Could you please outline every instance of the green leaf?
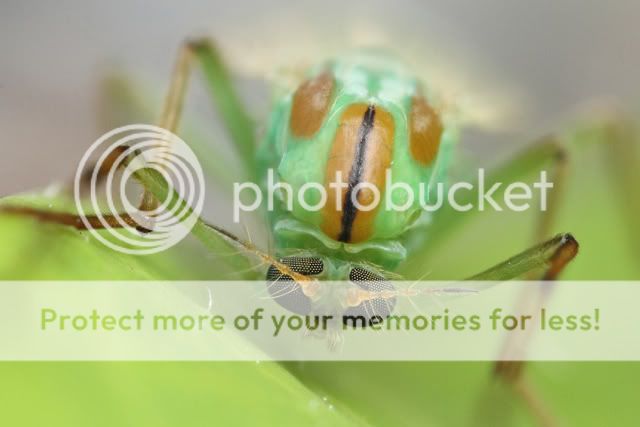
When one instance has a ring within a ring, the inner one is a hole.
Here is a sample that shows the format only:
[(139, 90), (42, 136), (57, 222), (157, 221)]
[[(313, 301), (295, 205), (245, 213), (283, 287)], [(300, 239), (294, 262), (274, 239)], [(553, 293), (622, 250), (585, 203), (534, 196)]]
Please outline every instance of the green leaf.
[[(182, 424), (251, 425), (257, 420), (269, 425), (365, 425), (340, 404), (331, 404), (305, 386), (282, 366), (276, 363), (0, 363), (1, 425), (153, 425), (157, 426)], [(192, 279), (213, 278), (220, 269), (214, 264), (202, 245), (189, 242), (162, 253), (150, 256), (132, 256), (113, 251), (85, 232), (62, 226), (41, 223), (31, 218), (0, 214), (0, 278), (6, 280), (74, 280), (83, 279), (106, 280)], [(41, 196), (24, 196), (2, 201), (6, 203), (64, 209), (68, 204), (64, 199), (52, 199)], [(210, 245), (217, 245), (215, 238), (205, 234), (205, 238), (211, 238)]]
[[(0, 363), (0, 424), (5, 425), (177, 425), (200, 424), (225, 425), (438, 425), (457, 426), (480, 425), (534, 425), (534, 421), (519, 399), (492, 381), (490, 363), (230, 363)], [(155, 256), (135, 257), (112, 252), (83, 232), (0, 214), (0, 279), (220, 279), (229, 271), (226, 257), (215, 258), (224, 248), (213, 239), (208, 247), (193, 239)], [(567, 200), (554, 231), (572, 231), (581, 244), (581, 251), (565, 279), (638, 279), (638, 265), (632, 249), (628, 227), (601, 163), (601, 151), (594, 148), (574, 159)], [(529, 363), (525, 374), (563, 425), (636, 425), (638, 417), (637, 390), (640, 371), (639, 363)], [(490, 215), (457, 232), (424, 263), (435, 277), (468, 276), (525, 248), (530, 240), (532, 218), (516, 215), (506, 217)], [(4, 201), (54, 209), (68, 209), (68, 201), (35, 195)], [(482, 245), (490, 235), (494, 244)]]

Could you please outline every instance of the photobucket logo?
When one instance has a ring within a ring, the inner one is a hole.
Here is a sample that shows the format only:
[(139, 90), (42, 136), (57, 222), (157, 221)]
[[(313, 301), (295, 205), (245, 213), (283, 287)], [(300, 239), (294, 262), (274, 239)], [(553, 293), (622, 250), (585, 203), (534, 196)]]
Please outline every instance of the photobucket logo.
[[(416, 187), (400, 181), (394, 182), (391, 169), (386, 169), (384, 187), (380, 188), (373, 183), (367, 182), (350, 183), (344, 179), (341, 172), (337, 171), (334, 180), (328, 183), (306, 182), (296, 190), (288, 183), (277, 180), (273, 169), (268, 170), (266, 187), (267, 211), (273, 211), (277, 202), (289, 211), (293, 210), (294, 201), (306, 211), (320, 211), (331, 201), (331, 207), (341, 212), (348, 203), (359, 211), (370, 211), (380, 208), (390, 211), (403, 212), (413, 208), (417, 205), (427, 212), (434, 212), (447, 205), (459, 212), (466, 212), (475, 209), (482, 211), (489, 209), (497, 211), (510, 210), (518, 212), (526, 211), (534, 206), (533, 201), (537, 198), (539, 203), (538, 207), (542, 212), (547, 210), (548, 191), (554, 187), (553, 182), (548, 181), (547, 172), (541, 170), (538, 181), (532, 183), (516, 182), (506, 184), (501, 182), (487, 183), (485, 169), (479, 168), (477, 175), (477, 181), (473, 183), (461, 181), (446, 185), (440, 182), (434, 184), (420, 183)], [(234, 211), (233, 218), (235, 222), (240, 222), (241, 213), (254, 211), (262, 207), (265, 199), (262, 188), (253, 182), (234, 183)], [(248, 195), (253, 197), (248, 203)]]
[[(115, 129), (105, 134), (95, 141), (81, 159), (74, 180), (74, 197), (76, 208), (86, 227), (96, 239), (112, 249), (129, 254), (142, 255), (160, 252), (174, 245), (188, 235), (202, 210), (204, 201), (204, 178), (202, 169), (195, 155), (184, 141), (169, 131), (152, 125), (134, 124)], [(132, 192), (130, 184), (134, 180), (134, 175), (143, 169), (156, 171), (163, 177), (168, 188), (166, 200), (154, 200), (144, 206), (145, 210), (141, 210), (141, 187)], [(102, 227), (94, 227), (86, 215), (96, 215)], [(175, 203), (175, 199), (169, 196), (175, 193), (186, 203)]]

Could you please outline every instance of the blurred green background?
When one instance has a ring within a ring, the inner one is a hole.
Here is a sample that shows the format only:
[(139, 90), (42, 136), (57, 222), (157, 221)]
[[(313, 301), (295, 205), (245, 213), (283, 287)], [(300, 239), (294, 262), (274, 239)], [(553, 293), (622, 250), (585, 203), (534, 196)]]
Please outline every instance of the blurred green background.
[[(0, 363), (0, 417), (5, 425), (173, 425), (210, 423), (218, 425), (536, 425), (529, 412), (509, 390), (493, 380), (490, 363), (307, 363)], [(145, 257), (131, 257), (109, 250), (83, 232), (0, 214), (0, 278), (28, 280), (43, 279), (210, 279), (223, 277), (220, 266), (226, 262), (224, 255), (208, 253), (198, 242), (188, 240), (164, 253)], [(553, 231), (571, 231), (581, 243), (580, 254), (564, 275), (564, 279), (597, 279), (630, 280), (640, 277), (633, 231), (634, 218), (629, 211), (638, 193), (618, 194), (610, 163), (605, 160), (612, 144), (575, 132), (581, 137), (566, 143), (572, 148), (571, 174), (561, 212)], [(526, 378), (533, 383), (561, 425), (634, 425), (640, 415), (637, 404), (640, 363), (527, 363)], [(481, 270), (525, 248), (530, 243), (534, 219), (530, 214), (491, 213), (469, 221), (430, 252), (422, 268), (432, 272), (430, 278), (459, 278)], [(2, 202), (65, 209), (69, 201), (34, 194), (5, 198)]]
[[(466, 2), (402, 2), (394, 8), (370, 1), (361, 18), (372, 27), (425, 43), (425, 56), (464, 58), (461, 64), (478, 61), (488, 83), (483, 93), (518, 93), (519, 112), (509, 117), (506, 130), (473, 128), (464, 135), (459, 167), (497, 164), (535, 136), (554, 131), (562, 132), (571, 153), (569, 184), (554, 232), (571, 231), (581, 243), (580, 254), (562, 278), (636, 280), (640, 278), (637, 225), (638, 181), (617, 181), (619, 161), (611, 158), (611, 145), (589, 131), (591, 123), (573, 120), (585, 102), (605, 97), (630, 112), (639, 97), (636, 72), (640, 59), (628, 50), (640, 40), (636, 26), (637, 8), (634, 4), (588, 5), (582, 2), (544, 3), (527, 8), (493, 1), (481, 6)], [(507, 389), (493, 382), (489, 363), (0, 363), (0, 425), (329, 425), (415, 426), (536, 425), (526, 408)], [(51, 6), (6, 2), (2, 6), (2, 115), (2, 195), (27, 190), (70, 175), (84, 149), (108, 126), (103, 120), (96, 126), (101, 78), (117, 68), (134, 81), (152, 81), (136, 92), (139, 105), (131, 110), (117, 98), (117, 117), (107, 119), (108, 125), (153, 119), (180, 39), (198, 33), (211, 34), (224, 45), (250, 28), (268, 40), (273, 34), (273, 21), (285, 21), (278, 36), (290, 40), (295, 18), (322, 36), (324, 26), (349, 27), (350, 18), (363, 9), (331, 2), (311, 6), (282, 3), (264, 7), (254, 3), (221, 8), (198, 2), (180, 9), (163, 2), (152, 9), (142, 4), (85, 5), (72, 2)], [(112, 252), (81, 233), (24, 219), (0, 215), (0, 279), (216, 279), (220, 260), (192, 240), (156, 257), (134, 258)], [(640, 419), (638, 405), (639, 363), (530, 363), (525, 372), (562, 426), (636, 425)], [(424, 267), (433, 279), (466, 277), (514, 254), (532, 244), (534, 218), (529, 214), (489, 214), (468, 222), (430, 251)], [(212, 122), (206, 99), (188, 106), (187, 131), (216, 142), (211, 149), (219, 149), (225, 136)], [(243, 76), (238, 81), (259, 118), (269, 103), (263, 85)], [(49, 199), (36, 192), (11, 201), (53, 208), (67, 208), (67, 200)], [(206, 217), (225, 226), (230, 220), (230, 211), (210, 205)], [(627, 160), (640, 167), (637, 143)], [(273, 57), (290, 55), (274, 50)], [(225, 200), (216, 192), (211, 200)], [(343, 31), (331, 41), (340, 42)]]

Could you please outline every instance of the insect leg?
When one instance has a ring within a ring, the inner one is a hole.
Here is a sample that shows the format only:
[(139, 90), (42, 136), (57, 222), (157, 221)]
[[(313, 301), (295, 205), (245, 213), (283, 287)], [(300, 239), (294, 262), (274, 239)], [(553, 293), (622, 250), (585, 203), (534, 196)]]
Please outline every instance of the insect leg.
[[(555, 280), (573, 258), (577, 255), (579, 245), (571, 234), (561, 234), (470, 278), (474, 280), (508, 280), (519, 277), (534, 279), (541, 268), (545, 268), (542, 280)], [(539, 214), (535, 230), (535, 238), (539, 241), (549, 234), (556, 216), (566, 177), (568, 155), (555, 138), (547, 138), (539, 147), (534, 147), (515, 159), (512, 163), (500, 168), (494, 175), (495, 182), (509, 182), (499, 180), (512, 179), (521, 170), (527, 171), (528, 167), (545, 164), (545, 158), (552, 161), (552, 175), (551, 180), (554, 184), (554, 190), (550, 192), (547, 209)], [(544, 401), (522, 375), (525, 362), (498, 360), (494, 366), (493, 372), (496, 377), (504, 380), (517, 395), (522, 399), (541, 425), (550, 426), (555, 424), (555, 418), (547, 408)], [(551, 286), (542, 292), (532, 291), (538, 295), (533, 295), (527, 290), (520, 295), (518, 305), (523, 308), (528, 305), (541, 306), (551, 293)], [(517, 340), (507, 340), (503, 346), (503, 354), (525, 351), (527, 336)]]
[[(255, 169), (253, 165), (254, 149), (254, 126), (233, 86), (230, 76), (219, 54), (210, 41), (202, 39), (185, 42), (180, 48), (164, 105), (159, 121), (159, 126), (175, 133), (179, 125), (190, 76), (191, 77), (194, 59), (198, 60), (204, 73), (210, 94), (219, 111), (228, 130), (237, 148), (238, 154), (243, 161), (247, 172), (251, 176)], [(157, 201), (146, 188), (142, 199), (140, 209), (150, 211), (157, 205)]]
[[(559, 234), (551, 239), (533, 247), (468, 279), (478, 281), (506, 281), (544, 269), (542, 280), (549, 281), (555, 280), (578, 253), (579, 243), (569, 234)], [(521, 374), (524, 362), (500, 361), (496, 363), (494, 371), (496, 375), (510, 381), (516, 381)], [(528, 295), (521, 301), (521, 305), (528, 304), (542, 305), (551, 293), (552, 286), (550, 285), (537, 295)], [(525, 343), (506, 342), (503, 352), (515, 347), (517, 351), (522, 351)]]
[[(550, 180), (554, 186), (548, 197), (546, 210), (542, 211), (538, 217), (535, 229), (535, 241), (541, 241), (549, 235), (562, 197), (568, 161), (568, 154), (557, 138), (550, 136), (539, 141), (490, 174), (485, 185), (487, 188), (498, 182), (514, 182), (529, 176), (545, 167), (549, 167), (551, 176)], [(491, 280), (500, 281), (523, 277), (531, 279), (555, 280), (577, 253), (578, 244), (571, 234), (560, 234), (470, 278), (472, 280)], [(495, 362), (494, 375), (502, 380), (522, 399), (541, 425), (555, 425), (554, 418), (545, 406), (544, 401), (522, 375), (524, 363), (520, 361), (502, 361)], [(526, 290), (520, 296), (519, 307), (541, 306), (549, 296), (552, 288), (550, 286), (542, 292), (533, 291), (534, 295)], [(435, 231), (444, 233), (458, 227), (467, 216), (454, 212), (448, 212)], [(523, 352), (526, 346), (527, 336), (522, 336), (518, 341), (508, 340), (504, 343), (503, 354), (513, 355), (514, 352)], [(477, 193), (472, 192), (468, 197), (477, 198)]]
[[(547, 233), (553, 217), (555, 217), (556, 207), (559, 201), (562, 185), (553, 181), (555, 179), (563, 179), (568, 158), (565, 150), (555, 137), (545, 137), (535, 143), (500, 167), (488, 174), (485, 180), (485, 188), (490, 188), (497, 183), (505, 183), (519, 181), (541, 170), (549, 164), (552, 168), (552, 177), (549, 181), (554, 182), (554, 188), (550, 191), (546, 215), (538, 220), (537, 231), (536, 235), (539, 236), (543, 231)], [(444, 205), (438, 212), (435, 220), (436, 226), (429, 228), (430, 238), (420, 247), (415, 248), (408, 257), (404, 270), (400, 272), (407, 277), (416, 276), (409, 271), (413, 267), (423, 265), (423, 260), (429, 258), (429, 252), (437, 249), (439, 245), (455, 230), (459, 229), (465, 221), (469, 221), (480, 212), (477, 208), (462, 214), (449, 205)], [(460, 205), (477, 202), (479, 196), (478, 191), (480, 187), (476, 184), (472, 190), (460, 195), (457, 201)], [(501, 197), (505, 189), (504, 185), (498, 188), (493, 194), (494, 199)], [(547, 235), (537, 238), (538, 241), (545, 239)]]
[(501, 281), (510, 280), (544, 268), (543, 280), (555, 280), (562, 271), (575, 256), (578, 251), (579, 244), (571, 234), (560, 234), (519, 254), (484, 271), (468, 278), (467, 280), (488, 281)]
[[(319, 285), (317, 280), (294, 271), (289, 267), (260, 249), (250, 242), (244, 241), (221, 227), (199, 220), (194, 226), (194, 234), (201, 239), (205, 245), (216, 254), (234, 252), (240, 249), (242, 254), (234, 258), (234, 268), (238, 270), (249, 267), (248, 257), (253, 257), (266, 264), (275, 266), (281, 272), (293, 278), (308, 296), (313, 295), (317, 290)], [(135, 218), (125, 213), (117, 215), (91, 215), (81, 216), (73, 213), (54, 211), (30, 207), (10, 205), (0, 205), (0, 214), (6, 214), (33, 218), (41, 222), (71, 227), (79, 230), (112, 228), (133, 227), (138, 231), (143, 233), (152, 232), (153, 228), (147, 228), (137, 222)], [(253, 275), (246, 275), (248, 279)]]
[(42, 222), (50, 223), (72, 227), (79, 230), (112, 228), (122, 228), (125, 226), (135, 227), (139, 232), (151, 232), (152, 230), (139, 225), (130, 215), (125, 213), (118, 215), (104, 215), (100, 216), (94, 215), (81, 216), (76, 214), (64, 212), (60, 212), (21, 206), (0, 206), (0, 213), (5, 213), (13, 215), (31, 217)]
[(179, 123), (189, 79), (195, 58), (199, 62), (204, 75), (211, 98), (216, 106), (241, 158), (249, 172), (253, 172), (253, 161), (255, 144), (254, 129), (254, 124), (243, 105), (234, 87), (228, 71), (216, 48), (208, 39), (200, 39), (185, 42), (180, 49), (169, 89), (158, 125), (175, 133)]
[[(640, 224), (636, 221), (640, 214), (640, 190), (636, 184), (640, 179), (640, 171), (636, 168), (640, 157), (640, 134), (635, 124), (616, 113), (605, 117), (597, 115), (598, 120), (586, 120), (581, 127), (567, 134), (570, 145), (588, 145), (589, 141), (597, 143), (603, 151), (599, 157), (608, 161), (611, 167), (608, 175), (614, 182), (614, 190), (619, 191), (621, 204), (628, 218), (630, 237), (636, 244), (640, 241)], [(566, 151), (556, 138), (548, 137), (539, 141), (488, 176), (487, 187), (497, 182), (513, 182), (524, 178), (553, 163), (553, 176), (554, 188), (551, 193), (547, 212), (538, 217), (535, 229), (536, 240), (540, 241), (550, 234), (561, 197), (569, 158)], [(533, 273), (546, 266), (545, 280), (554, 280), (577, 252), (577, 243), (568, 235), (560, 235), (471, 278), (477, 280), (505, 280), (523, 276), (531, 278)], [(543, 425), (553, 425), (554, 421), (540, 398), (522, 376), (523, 362), (503, 362), (496, 363), (494, 372), (521, 397)], [(443, 208), (437, 222), (438, 226), (431, 229), (432, 239), (410, 256), (416, 266), (427, 257), (429, 251), (436, 250), (441, 242), (465, 221), (470, 219), (473, 215), (463, 215), (452, 210)], [(540, 304), (549, 296), (551, 286), (541, 295), (533, 295), (529, 302)], [(524, 343), (506, 342), (505, 351), (511, 351)], [(476, 199), (477, 193), (469, 194), (469, 200)], [(523, 295), (522, 301), (528, 299)], [(406, 270), (411, 276), (411, 270)]]
[[(222, 118), (222, 121), (229, 133), (248, 174), (253, 174), (255, 169), (253, 163), (255, 142), (254, 135), (254, 124), (239, 98), (229, 74), (218, 52), (210, 41), (202, 39), (185, 42), (180, 48), (160, 117), (158, 121), (158, 126), (175, 133), (179, 126), (190, 77), (193, 71), (194, 60), (198, 61), (205, 77), (210, 95)], [(141, 201), (141, 210), (149, 211), (153, 209), (157, 202), (146, 189)], [(115, 89), (119, 89), (122, 98), (122, 85), (116, 85)], [(94, 168), (89, 168), (87, 173), (90, 177)], [(136, 99), (130, 96), (126, 96), (128, 102)], [(107, 174), (102, 172), (99, 177)]]
[[(491, 280), (499, 281), (508, 280), (535, 272), (544, 269), (542, 280), (555, 280), (577, 254), (579, 247), (578, 242), (569, 234), (560, 234), (480, 273), (469, 278), (468, 280)], [(556, 426), (555, 418), (540, 395), (522, 374), (525, 362), (519, 361), (500, 360), (495, 363), (493, 372), (496, 377), (504, 381), (515, 394), (521, 398), (541, 426)], [(542, 306), (551, 293), (552, 285), (533, 295), (521, 295), (520, 309), (526, 309), (526, 306), (535, 308)], [(512, 339), (505, 342), (502, 351), (503, 355), (522, 356), (530, 336), (524, 333), (518, 340)], [(481, 409), (486, 414), (487, 406)]]
[[(153, 91), (144, 88), (144, 84), (130, 79), (121, 73), (113, 73), (104, 78), (100, 85), (99, 112), (98, 119), (102, 130), (107, 131), (131, 123), (153, 123), (155, 114), (153, 106), (157, 104), (158, 98)], [(185, 117), (180, 124), (180, 137), (187, 142), (197, 157), (207, 178), (216, 183), (221, 190), (230, 192), (238, 178), (237, 172), (219, 165), (224, 161), (226, 153), (220, 153), (218, 148), (209, 142), (198, 121)], [(82, 188), (88, 188), (88, 180)], [(91, 178), (91, 172), (86, 175)], [(73, 191), (72, 184), (69, 191)], [(98, 182), (101, 176), (97, 176)]]

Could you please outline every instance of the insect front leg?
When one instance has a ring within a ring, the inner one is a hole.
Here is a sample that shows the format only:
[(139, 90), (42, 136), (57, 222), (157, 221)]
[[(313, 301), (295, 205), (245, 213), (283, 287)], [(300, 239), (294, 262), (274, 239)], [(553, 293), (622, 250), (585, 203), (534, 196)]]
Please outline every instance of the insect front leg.
[[(546, 168), (550, 171), (550, 180), (554, 185), (547, 201), (547, 209), (538, 216), (535, 227), (535, 240), (540, 243), (508, 260), (471, 277), (472, 280), (489, 280), (502, 281), (521, 277), (555, 280), (577, 253), (578, 244), (571, 234), (564, 233), (547, 240), (562, 197), (562, 193), (569, 157), (557, 137), (549, 136), (536, 142), (506, 163), (488, 174), (484, 188), (491, 188), (494, 184), (520, 181)], [(523, 363), (498, 361), (493, 370), (496, 378), (504, 381), (526, 404), (532, 414), (544, 425), (553, 424), (553, 418), (544, 407), (543, 401), (522, 377)], [(468, 214), (463, 214), (447, 206), (440, 211), (433, 227), (430, 241), (411, 255), (408, 264), (420, 265), (420, 260), (426, 259), (430, 250), (437, 249), (439, 243), (480, 210), (475, 210)], [(474, 185), (475, 191), (470, 191), (458, 200), (460, 204), (473, 202), (478, 199), (479, 185)], [(522, 351), (526, 343), (507, 341), (504, 345), (503, 353), (513, 354), (513, 348)], [(540, 304), (549, 296), (548, 288), (544, 295), (522, 296), (525, 301)], [(493, 195), (498, 198), (505, 191), (502, 185)]]
[(158, 125), (172, 132), (177, 130), (179, 123), (190, 76), (193, 70), (194, 59), (198, 61), (203, 72), (209, 93), (236, 148), (238, 154), (244, 163), (248, 173), (253, 173), (254, 169), (253, 159), (255, 154), (255, 147), (254, 124), (242, 103), (234, 87), (228, 71), (219, 53), (211, 41), (204, 38), (185, 42), (181, 47), (175, 65), (173, 74)]
[[(585, 121), (569, 133), (568, 142), (577, 148), (585, 149), (588, 144), (596, 145), (601, 159), (607, 168), (612, 190), (617, 196), (620, 209), (626, 216), (631, 243), (636, 245), (635, 249), (639, 251), (640, 227), (637, 219), (640, 215), (640, 191), (636, 184), (640, 179), (640, 172), (637, 167), (640, 156), (640, 133), (635, 122), (618, 113), (599, 115), (595, 119)], [(547, 152), (552, 162), (551, 167), (553, 190), (549, 195), (548, 209), (539, 213), (535, 231), (535, 240), (540, 241), (550, 234), (556, 216), (563, 197), (569, 160), (567, 152), (560, 143), (553, 139), (548, 139), (547, 146), (554, 149), (549, 149), (544, 146), (540, 149), (534, 147), (515, 161), (517, 167), (527, 171), (527, 164), (535, 164), (541, 162), (535, 159), (543, 152)], [(509, 379), (517, 378), (522, 370), (522, 362), (498, 362), (495, 372), (500, 376)], [(549, 297), (552, 288), (548, 287), (541, 295), (533, 295), (531, 290), (522, 294), (518, 304), (521, 306), (534, 300), (541, 304)], [(482, 279), (492, 275), (494, 280), (504, 280), (500, 275), (506, 276), (511, 266), (502, 264), (502, 268), (494, 268), (476, 277)], [(518, 169), (506, 164), (497, 175), (500, 180), (517, 179)], [(565, 266), (560, 263), (549, 268), (542, 278), (546, 280), (554, 280)], [(533, 273), (522, 272), (525, 278), (532, 279), (541, 278)], [(519, 344), (514, 342), (506, 342), (505, 352)]]
[(41, 209), (22, 206), (0, 206), (0, 213), (4, 213), (19, 216), (30, 217), (42, 222), (72, 227), (78, 230), (131, 227), (142, 233), (152, 232), (152, 228), (147, 228), (139, 224), (131, 215), (124, 213), (117, 215), (90, 215), (82, 216), (72, 213), (52, 211)]
[[(632, 123), (615, 115), (604, 121), (591, 121), (570, 134), (569, 141), (578, 148), (592, 142), (597, 143), (602, 151), (600, 157), (609, 161), (609, 176), (613, 178), (614, 190), (621, 190), (619, 199), (622, 208), (630, 218), (636, 218), (640, 211), (640, 199), (637, 188), (632, 184), (640, 179), (636, 168), (638, 156), (638, 135)], [(550, 166), (554, 187), (549, 196), (547, 209), (538, 214), (534, 237), (540, 242), (552, 231), (555, 218), (563, 197), (570, 157), (557, 138), (546, 138), (492, 174), (489, 182), (513, 182), (546, 165)], [(578, 243), (569, 235), (560, 235), (470, 278), (474, 280), (507, 280), (519, 277), (531, 279), (555, 280), (577, 253)], [(524, 362), (504, 360), (495, 363), (494, 375), (505, 382), (527, 405), (541, 425), (555, 425), (555, 420), (544, 401), (523, 376)], [(549, 287), (524, 290), (516, 304), (521, 309), (536, 312), (550, 297), (553, 287), (550, 282)], [(523, 355), (529, 338), (525, 333), (505, 342), (502, 351), (503, 355), (516, 359)], [(638, 235), (637, 220), (631, 220), (630, 231)], [(452, 218), (445, 228), (459, 222), (461, 218)], [(540, 275), (541, 267), (546, 267), (545, 271)]]
[[(478, 281), (503, 281), (529, 275), (533, 272), (543, 270), (542, 279), (549, 281), (555, 280), (578, 253), (579, 246), (577, 241), (569, 234), (560, 234), (549, 240), (533, 247), (468, 279)], [(557, 424), (555, 418), (538, 392), (523, 377), (524, 362), (520, 361), (500, 360), (495, 363), (493, 372), (496, 377), (502, 380), (521, 398), (541, 426), (553, 426)], [(535, 309), (541, 307), (548, 298), (552, 288), (551, 284), (535, 294), (523, 294), (518, 304), (521, 310), (534, 310), (530, 312), (537, 312)], [(503, 357), (523, 357), (527, 342), (530, 338), (530, 334), (522, 334), (517, 340), (511, 339), (506, 341), (503, 346), (502, 353)], [(481, 409), (486, 413), (486, 406)]]
[[(194, 60), (198, 60), (204, 72), (208, 88), (236, 147), (248, 170), (254, 171), (252, 159), (254, 143), (253, 124), (241, 103), (224, 64), (212, 43), (206, 40), (186, 41), (180, 49), (158, 125), (163, 128), (175, 133), (179, 125), (189, 79), (193, 69)], [(74, 214), (48, 211), (39, 209), (5, 206), (0, 209), (1, 211), (12, 214), (32, 217), (41, 221), (70, 226), (79, 229), (87, 228), (80, 216)], [(99, 221), (97, 217), (85, 216), (84, 219), (95, 228), (114, 227), (124, 227), (116, 220), (117, 216), (124, 219), (125, 225), (131, 225), (136, 222), (127, 214), (103, 216), (104, 223)], [(127, 147), (118, 147), (109, 154), (97, 174), (98, 179), (106, 177), (112, 164), (111, 158), (115, 159), (123, 153)], [(157, 198), (145, 187), (139, 207), (140, 211), (152, 211), (157, 203)], [(87, 169), (85, 175), (90, 178), (96, 167)], [(144, 227), (140, 231), (147, 231)], [(125, 161), (120, 165), (126, 165)]]
[[(98, 119), (100, 130), (108, 131), (130, 123), (154, 123), (159, 98), (155, 96), (155, 92), (146, 88), (144, 84), (121, 73), (116, 72), (108, 75), (100, 83), (99, 110)], [(182, 139), (187, 142), (197, 157), (209, 181), (214, 182), (220, 189), (230, 194), (233, 184), (239, 180), (237, 170), (226, 167), (227, 154), (234, 155), (235, 153), (225, 153), (213, 143), (209, 139), (201, 124), (202, 118), (184, 116), (179, 126), (179, 132)], [(87, 179), (81, 182), (82, 194), (87, 193), (90, 188), (91, 168), (87, 168)], [(68, 189), (73, 193), (73, 182)], [(101, 182), (101, 175), (98, 175), (96, 181)]]
[(556, 280), (572, 259), (577, 255), (579, 244), (571, 234), (564, 233), (556, 236), (542, 243), (532, 247), (480, 273), (470, 277), (466, 280), (483, 281), (504, 281), (514, 279), (533, 272), (543, 270), (542, 280)]
[[(508, 280), (519, 277), (554, 281), (577, 254), (579, 245), (571, 234), (561, 234), (532, 248), (471, 278), (473, 280)], [(533, 239), (540, 242), (550, 234), (562, 199), (567, 176), (568, 153), (555, 137), (548, 137), (538, 146), (534, 146), (497, 171), (496, 182), (514, 182), (520, 170), (527, 170), (527, 164), (550, 164), (551, 174), (551, 181), (555, 185), (549, 195), (547, 209), (538, 213)], [(556, 424), (555, 419), (542, 398), (522, 376), (524, 362), (499, 360), (494, 366), (494, 375), (506, 382), (525, 403), (541, 425), (550, 426)], [(552, 284), (541, 290), (526, 289), (520, 294), (517, 306), (523, 308), (528, 306), (534, 310), (542, 306), (551, 294)], [(519, 340), (509, 339), (503, 345), (503, 355), (523, 354), (529, 337), (525, 336)], [(543, 267), (543, 274), (538, 274)]]
[[(209, 92), (236, 147), (238, 153), (243, 162), (248, 175), (252, 177), (255, 170), (253, 161), (255, 144), (254, 135), (254, 125), (234, 88), (228, 72), (219, 54), (212, 43), (205, 39), (184, 42), (178, 54), (171, 81), (158, 124), (163, 128), (175, 133), (179, 125), (189, 81), (193, 68), (194, 59), (198, 61), (204, 74)], [(140, 209), (148, 211), (154, 209), (157, 204), (156, 199), (146, 189), (141, 202)]]
[[(204, 75), (208, 91), (231, 138), (248, 176), (253, 176), (255, 169), (253, 161), (255, 143), (254, 124), (238, 96), (228, 71), (213, 43), (205, 39), (184, 42), (180, 48), (165, 99), (157, 125), (176, 134), (179, 127), (190, 78), (194, 70), (194, 63), (199, 63)], [(117, 103), (118, 110), (134, 111), (137, 116), (147, 116), (148, 112), (122, 79), (105, 81), (105, 104)], [(147, 190), (141, 199), (140, 210), (151, 211), (157, 203)], [(108, 175), (108, 170), (104, 168), (97, 173), (98, 181)], [(85, 173), (89, 181), (95, 168), (89, 167)], [(215, 157), (215, 153), (207, 152), (208, 156)], [(223, 181), (230, 181), (228, 177)], [(206, 159), (202, 159), (206, 165)]]

